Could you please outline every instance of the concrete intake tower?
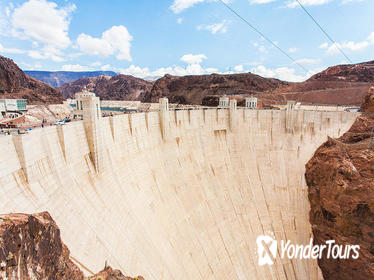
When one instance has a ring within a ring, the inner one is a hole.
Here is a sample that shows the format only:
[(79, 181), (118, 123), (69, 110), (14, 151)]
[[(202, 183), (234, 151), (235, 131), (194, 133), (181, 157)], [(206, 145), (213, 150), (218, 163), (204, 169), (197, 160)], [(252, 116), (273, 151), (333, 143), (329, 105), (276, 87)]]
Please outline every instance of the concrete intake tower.
[(325, 112), (296, 110), (291, 103), (286, 110), (252, 110), (238, 107), (233, 99), (227, 108), (170, 111), (166, 99), (160, 100), (160, 112), (126, 114), (102, 119), (98, 97), (82, 96), (83, 120), (60, 126), (34, 130), (27, 134), (0, 137), (0, 213), (31, 213), (48, 211), (60, 227), (62, 238), (70, 250), (74, 261), (89, 275), (91, 271), (100, 271), (106, 262), (129, 275), (142, 275), (147, 280), (188, 280), (301, 279), (323, 279), (316, 260), (285, 259), (275, 258), (274, 265), (259, 266), (256, 239), (259, 235), (272, 234), (276, 240), (290, 240), (295, 244), (308, 244), (312, 234), (309, 218), (309, 204), (304, 176), (306, 163), (327, 137), (340, 137), (352, 124), (358, 114), (346, 112)]

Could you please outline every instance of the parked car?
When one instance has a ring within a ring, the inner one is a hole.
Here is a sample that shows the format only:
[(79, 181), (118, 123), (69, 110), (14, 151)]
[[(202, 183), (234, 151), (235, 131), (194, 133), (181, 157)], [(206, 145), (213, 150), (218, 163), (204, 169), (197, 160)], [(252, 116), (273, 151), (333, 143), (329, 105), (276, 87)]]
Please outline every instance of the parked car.
[(61, 120), (57, 121), (53, 124), (56, 125), (64, 125), (65, 123), (65, 121), (64, 120)]

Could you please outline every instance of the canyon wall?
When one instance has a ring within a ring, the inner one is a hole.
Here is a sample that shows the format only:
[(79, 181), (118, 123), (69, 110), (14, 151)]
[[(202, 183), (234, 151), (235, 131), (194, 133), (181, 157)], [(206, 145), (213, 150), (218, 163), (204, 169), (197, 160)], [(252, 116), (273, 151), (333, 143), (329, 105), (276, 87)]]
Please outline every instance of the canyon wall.
[(80, 120), (67, 125), (36, 130), (24, 135), (0, 136), (0, 213), (32, 213), (48, 211), (60, 227), (62, 239), (71, 251), (71, 259), (88, 274), (101, 270), (106, 262), (128, 275), (143, 275), (146, 280), (155, 279), (321, 279), (322, 275), (315, 260), (292, 260), (276, 258), (273, 266), (257, 266), (256, 239), (258, 235), (272, 233), (278, 241), (289, 240), (297, 244), (308, 244), (312, 234), (309, 218), (308, 192), (304, 176), (306, 163), (327, 137), (340, 137), (352, 124), (358, 114), (345, 112), (287, 111), (248, 110), (222, 109), (179, 111), (172, 111), (162, 114), (156, 112), (131, 114), (98, 119), (96, 131), (88, 131)]

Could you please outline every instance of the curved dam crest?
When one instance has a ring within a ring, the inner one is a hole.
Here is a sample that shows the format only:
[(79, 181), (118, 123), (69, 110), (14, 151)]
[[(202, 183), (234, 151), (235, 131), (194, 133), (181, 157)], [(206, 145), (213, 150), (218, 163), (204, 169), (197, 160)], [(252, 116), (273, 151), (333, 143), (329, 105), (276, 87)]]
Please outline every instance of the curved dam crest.
[(58, 127), (50, 127), (33, 131), (25, 135), (0, 137), (0, 213), (31, 213), (48, 211), (59, 225), (63, 241), (69, 248), (73, 257), (87, 272), (101, 270), (106, 262), (129, 275), (143, 275), (145, 279), (323, 279), (316, 260), (292, 260), (276, 258), (273, 266), (257, 266), (256, 237), (273, 232), (277, 241), (290, 240), (296, 244), (308, 244), (312, 234), (309, 218), (309, 204), (304, 176), (306, 163), (327, 137), (338, 137), (350, 128), (358, 114), (345, 112), (245, 110), (210, 109), (206, 110), (174, 111), (130, 114), (98, 119), (93, 130), (80, 121)]

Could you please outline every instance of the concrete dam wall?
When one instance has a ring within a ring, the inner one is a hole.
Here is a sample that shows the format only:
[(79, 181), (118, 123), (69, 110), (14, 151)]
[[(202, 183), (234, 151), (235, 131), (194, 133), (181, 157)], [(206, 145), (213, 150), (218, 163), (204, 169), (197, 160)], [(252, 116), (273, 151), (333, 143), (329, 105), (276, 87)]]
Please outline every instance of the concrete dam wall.
[(102, 270), (105, 262), (129, 275), (143, 275), (147, 280), (194, 279), (322, 279), (316, 260), (292, 260), (276, 258), (273, 266), (258, 266), (256, 239), (261, 234), (273, 233), (277, 240), (290, 240), (296, 244), (308, 244), (312, 234), (309, 219), (309, 204), (304, 176), (305, 164), (327, 137), (338, 137), (350, 127), (357, 115), (353, 113), (337, 112), (248, 110), (232, 108), (222, 109), (141, 113), (99, 119), (90, 127), (79, 121), (67, 125), (36, 130), (24, 135), (0, 137), (0, 213), (30, 213), (49, 211), (61, 229), (62, 239), (69, 248), (74, 259), (86, 272)]

